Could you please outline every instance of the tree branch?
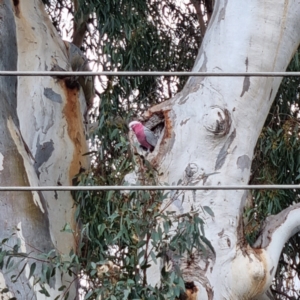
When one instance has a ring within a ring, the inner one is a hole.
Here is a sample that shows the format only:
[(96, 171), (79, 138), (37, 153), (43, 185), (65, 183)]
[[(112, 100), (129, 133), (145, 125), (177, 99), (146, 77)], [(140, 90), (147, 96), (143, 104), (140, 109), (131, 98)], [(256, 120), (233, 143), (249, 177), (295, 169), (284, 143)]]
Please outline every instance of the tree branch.
[(216, 1), (212, 0), (204, 0), (204, 2), (206, 9), (207, 18), (207, 22), (208, 24), (210, 20), (213, 12), (214, 2)]
[(300, 203), (289, 207), (284, 210), (278, 214), (268, 217), (265, 221), (264, 225), (260, 234), (253, 246), (255, 248), (265, 249), (272, 262), (277, 264), (283, 247), (286, 242), (295, 234), (300, 231), (300, 220), (299, 216), (300, 212)]
[(204, 37), (206, 30), (206, 26), (204, 20), (204, 14), (201, 9), (201, 0), (191, 0), (191, 4), (195, 7), (196, 13), (200, 27), (202, 39)]
[(76, 45), (76, 46), (80, 48), (83, 42), (84, 38), (87, 28), (87, 22), (89, 17), (88, 13), (87, 15), (82, 15), (79, 19), (78, 14), (80, 8), (79, 5), (78, 0), (74, 0), (74, 16), (73, 27), (74, 29), (73, 34), (73, 38), (72, 43)]

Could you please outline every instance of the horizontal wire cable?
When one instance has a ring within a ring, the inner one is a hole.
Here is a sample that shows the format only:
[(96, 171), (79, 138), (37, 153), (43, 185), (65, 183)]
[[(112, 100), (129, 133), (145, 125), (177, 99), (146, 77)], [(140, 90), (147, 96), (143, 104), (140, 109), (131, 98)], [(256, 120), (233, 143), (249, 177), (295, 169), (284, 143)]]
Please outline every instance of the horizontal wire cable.
[(0, 71), (0, 76), (65, 76), (128, 76), (186, 76), (209, 77), (242, 77), (246, 76), (253, 77), (279, 77), (300, 76), (300, 72), (176, 72), (154, 71), (119, 71), (115, 72), (107, 71), (96, 72), (90, 71), (86, 72), (70, 71), (32, 71)]
[(261, 190), (290, 189), (300, 189), (300, 185), (230, 185), (228, 186), (10, 186), (0, 187), (0, 192), (3, 191), (115, 191), (130, 190), (134, 191), (139, 190)]

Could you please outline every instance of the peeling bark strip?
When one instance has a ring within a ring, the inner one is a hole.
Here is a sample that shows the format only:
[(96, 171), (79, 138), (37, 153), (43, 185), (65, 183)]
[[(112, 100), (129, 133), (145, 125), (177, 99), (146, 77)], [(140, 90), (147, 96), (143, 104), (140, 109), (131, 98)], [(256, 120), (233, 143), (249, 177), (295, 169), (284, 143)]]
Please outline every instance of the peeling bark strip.
[(61, 95), (55, 92), (54, 92), (52, 88), (44, 88), (44, 96), (48, 98), (50, 100), (54, 102), (61, 103), (62, 103), (62, 99)]
[(250, 85), (250, 79), (247, 75), (244, 79), (243, 85), (243, 89), (241, 94), (240, 97), (244, 97), (242, 96), (246, 93), (244, 92), (248, 92)]
[(220, 169), (224, 164), (228, 153), (228, 149), (229, 149), (232, 143), (236, 136), (236, 129), (234, 129), (234, 130), (228, 138), (223, 146), (220, 151), (218, 155), (217, 160), (215, 166), (215, 171)]
[[(10, 2), (9, 0), (4, 0), (0, 5), (0, 70), (17, 70), (17, 64), (18, 56), (16, 42), (16, 27)], [(1, 78), (0, 89), (1, 97), (1, 101), (5, 101), (1, 105), (1, 110), (5, 111), (6, 117), (11, 116), (15, 124), (18, 126), (19, 124), (16, 111), (17, 105), (16, 91), (17, 83), (17, 77), (10, 76), (6, 76)]]
[(49, 141), (42, 144), (40, 144), (39, 140), (39, 136), (38, 139), (36, 146), (37, 150), (36, 149), (35, 162), (34, 167), (37, 175), (39, 178), (40, 174), (39, 167), (44, 163), (48, 161), (48, 160), (51, 156), (54, 150), (54, 144), (52, 140)]

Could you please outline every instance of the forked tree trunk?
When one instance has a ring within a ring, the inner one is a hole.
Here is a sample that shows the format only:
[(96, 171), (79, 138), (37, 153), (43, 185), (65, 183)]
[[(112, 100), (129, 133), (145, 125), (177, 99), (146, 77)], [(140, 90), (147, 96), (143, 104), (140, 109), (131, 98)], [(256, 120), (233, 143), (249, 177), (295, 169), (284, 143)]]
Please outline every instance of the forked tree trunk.
[[(235, 185), (248, 183), (254, 148), (282, 78), (262, 77), (194, 77), (189, 79), (182, 92), (169, 101), (153, 107), (148, 112), (146, 117), (163, 112), (165, 119), (165, 127), (155, 151), (147, 157), (162, 175), (159, 182), (167, 182), (171, 185), (178, 184), (207, 186), (214, 185)], [(168, 209), (182, 213), (190, 211), (192, 207), (199, 210), (200, 215), (205, 221), (205, 232), (215, 251), (215, 255), (190, 257), (180, 265), (186, 282), (193, 281), (198, 288), (196, 299), (232, 299), (263, 299), (275, 273), (280, 253), (285, 242), (299, 228), (298, 205), (285, 211), (276, 217), (266, 220), (266, 225), (254, 249), (245, 243), (243, 232), (243, 209), (248, 195), (247, 191), (235, 190), (211, 190), (209, 191), (185, 192), (177, 199), (173, 199), (173, 205)], [(260, 1), (218, 0), (215, 5), (214, 12), (193, 69), (200, 72), (230, 72), (285, 71), (300, 42), (300, 1)], [(155, 284), (159, 277), (159, 266), (155, 266), (148, 274), (148, 281)], [(204, 206), (209, 206), (214, 213), (214, 217), (200, 209)]]
[[(57, 80), (51, 77), (0, 77), (1, 107), (0, 180), (2, 186), (48, 186), (71, 185), (73, 177), (83, 168), (89, 167), (87, 159), (81, 155), (88, 151), (83, 124), (83, 115), (86, 109), (83, 93), (76, 89), (67, 89), (64, 80)], [(21, 242), (21, 250), (34, 256), (56, 249), (58, 253), (68, 255), (71, 249), (76, 249), (76, 226), (74, 218), (74, 203), (70, 192), (17, 192), (1, 193), (0, 228), (0, 240), (14, 233), (15, 237), (9, 242), (12, 247), (17, 241), (17, 237)], [(52, 25), (40, 0), (24, 0), (20, 1), (4, 0), (0, 2), (1, 48), (0, 63), (3, 70), (38, 71), (50, 71), (53, 66), (57, 65), (66, 70), (70, 70), (67, 48)], [(12, 273), (2, 273), (0, 279), (1, 288), (7, 287), (10, 291), (2, 295), (19, 299), (42, 299), (46, 297), (39, 292), (39, 285), (33, 286), (33, 277), (28, 282), (29, 267), (35, 260), (28, 260), (28, 264), (16, 283), (11, 282), (11, 276), (18, 274), (26, 261), (22, 262)], [(61, 282), (59, 273), (47, 288), (53, 300), (59, 293), (58, 288), (64, 283), (67, 287), (72, 280)], [(74, 229), (74, 234), (60, 232), (67, 223)], [(76, 284), (73, 283), (70, 289), (70, 300), (76, 297)], [(41, 267), (36, 260), (38, 273)]]

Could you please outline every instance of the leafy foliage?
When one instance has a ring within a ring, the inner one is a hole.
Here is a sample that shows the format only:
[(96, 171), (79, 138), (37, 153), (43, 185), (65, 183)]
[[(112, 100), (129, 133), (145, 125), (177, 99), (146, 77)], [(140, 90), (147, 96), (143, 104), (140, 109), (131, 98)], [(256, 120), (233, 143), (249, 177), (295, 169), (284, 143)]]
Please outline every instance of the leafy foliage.
[[(107, 299), (111, 299), (112, 295), (118, 299), (159, 299), (173, 299), (179, 296), (185, 289), (181, 276), (179, 265), (184, 253), (192, 253), (196, 251), (207, 252), (211, 246), (204, 236), (203, 222), (195, 212), (179, 216), (171, 212), (166, 212), (162, 207), (163, 201), (170, 196), (168, 195), (155, 191), (140, 191), (122, 192), (111, 191), (107, 192), (93, 192), (77, 194), (78, 203), (77, 214), (82, 222), (82, 239), (80, 243), (82, 266), (85, 271), (90, 282), (90, 287), (86, 294), (95, 297), (100, 294)], [(152, 264), (159, 262), (164, 266), (161, 273), (161, 287), (152, 287), (147, 284), (147, 268)], [(81, 184), (88, 185), (94, 185), (95, 176), (82, 175)], [(141, 179), (153, 182), (155, 175), (153, 170), (147, 170)]]
[[(31, 285), (35, 286), (39, 293), (43, 294), (46, 297), (51, 297), (49, 286), (54, 279), (56, 274), (69, 274), (70, 276), (77, 275), (73, 272), (79, 268), (79, 264), (78, 257), (72, 252), (68, 255), (68, 259), (57, 254), (54, 249), (46, 253), (38, 252), (40, 253), (26, 253), (21, 251), (21, 240), (15, 233), (0, 242), (0, 270), (6, 275), (10, 275), (11, 284), (13, 284), (18, 280), (25, 280), (21, 276), (25, 276), (27, 280), (31, 280)], [(74, 279), (69, 286), (61, 286), (58, 290), (62, 293), (54, 299), (66, 299), (68, 298), (70, 286), (76, 281)], [(6, 299), (9, 295), (10, 289), (5, 288), (0, 290), (1, 295)], [(17, 299), (15, 296), (9, 299)], [(29, 273), (25, 275), (25, 274), (29, 269)]]

